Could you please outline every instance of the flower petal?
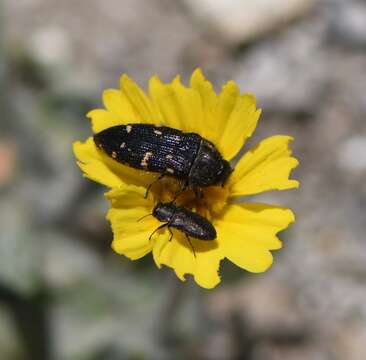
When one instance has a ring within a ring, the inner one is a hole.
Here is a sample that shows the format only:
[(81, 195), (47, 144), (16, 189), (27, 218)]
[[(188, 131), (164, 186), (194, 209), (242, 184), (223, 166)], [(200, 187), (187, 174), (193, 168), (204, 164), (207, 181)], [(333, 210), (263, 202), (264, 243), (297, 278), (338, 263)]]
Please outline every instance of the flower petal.
[(221, 93), (218, 95), (217, 106), (215, 110), (215, 118), (216, 120), (213, 125), (213, 131), (215, 135), (215, 138), (211, 140), (218, 148), (222, 155), (227, 159), (225, 155), (225, 144), (221, 140), (222, 136), (224, 132), (231, 114), (239, 98), (240, 94), (240, 89), (234, 81), (230, 81), (223, 85), (222, 88)]
[(220, 234), (218, 234), (218, 238), (214, 241), (209, 242), (196, 240), (192, 242), (193, 245), (196, 250), (197, 261), (196, 262), (196, 267), (194, 273), (194, 278), (196, 283), (205, 288), (209, 289), (213, 288), (219, 284), (220, 280), (219, 272), (220, 262), (224, 257), (224, 250), (221, 245), (222, 239), (220, 238)]
[(190, 80), (190, 84), (191, 88), (197, 91), (200, 97), (203, 111), (203, 126), (201, 126), (201, 131), (200, 135), (209, 140), (215, 143), (218, 137), (217, 131), (218, 123), (216, 116), (215, 111), (217, 107), (218, 98), (214, 90), (212, 85), (209, 81), (205, 79), (200, 69), (196, 69), (193, 73)]
[(88, 112), (86, 116), (91, 120), (92, 125), (92, 129), (94, 133), (97, 133), (107, 128), (114, 126), (119, 125), (122, 123), (120, 118), (117, 116), (106, 110), (102, 109), (96, 109), (89, 112)]
[(299, 187), (299, 182), (295, 180), (289, 180), (290, 171), (298, 165), (297, 159), (291, 157), (291, 151), (288, 147), (288, 143), (293, 139), (291, 137), (278, 135), (270, 137), (264, 140), (245, 154), (237, 164), (233, 173), (230, 177), (228, 186), (230, 186), (231, 196), (237, 196), (253, 194), (270, 190), (281, 190)]
[(271, 266), (273, 259), (270, 250), (280, 249), (282, 245), (276, 234), (285, 228), (294, 221), (294, 215), (291, 210), (279, 207), (256, 203), (250, 204), (238, 204), (229, 206), (224, 215), (216, 224), (216, 228), (221, 237), (226, 238), (221, 244), (227, 258), (238, 266), (251, 272), (261, 272), (265, 271)]
[(134, 184), (147, 187), (150, 183), (154, 181), (155, 177), (150, 173), (131, 168), (121, 164), (106, 155), (96, 147), (93, 138), (89, 137), (85, 143), (75, 142), (73, 146), (74, 153), (78, 161), (78, 165), (87, 177), (111, 188), (122, 186), (128, 184)]
[(173, 127), (184, 131), (200, 133), (201, 135), (203, 114), (201, 99), (199, 93), (192, 89), (186, 87), (181, 83), (179, 75), (169, 84), (163, 84), (156, 75), (151, 80), (149, 86), (150, 95), (154, 101), (158, 106), (163, 119), (163, 124), (167, 126)]
[(151, 197), (144, 199), (145, 189), (142, 187), (131, 186), (121, 188), (113, 190), (104, 195), (111, 201), (111, 209), (108, 211), (107, 218), (111, 223), (113, 234), (113, 239), (112, 246), (113, 250), (119, 254), (124, 255), (133, 260), (137, 259), (142, 257), (152, 250), (153, 243), (148, 239), (158, 223), (153, 216), (140, 219), (144, 216), (151, 214), (153, 203)]
[(139, 118), (125, 94), (121, 90), (113, 89), (108, 89), (103, 92), (103, 102), (107, 110), (101, 109), (97, 109), (90, 111), (86, 116), (91, 119), (92, 124), (92, 128), (95, 133), (99, 132), (107, 128), (117, 125), (131, 123), (139, 123)]
[(103, 102), (107, 110), (115, 116), (120, 119), (122, 125), (123, 124), (128, 123), (132, 122), (132, 123), (136, 122), (136, 113), (133, 108), (127, 97), (121, 90), (113, 89), (108, 89), (103, 92)]
[(150, 79), (149, 84), (149, 92), (150, 96), (153, 100), (157, 106), (159, 110), (162, 117), (162, 124), (167, 126), (182, 130), (184, 125), (184, 120), (179, 111), (179, 107), (177, 105), (175, 94), (173, 90), (170, 85), (162, 83), (160, 79), (155, 75)]
[[(238, 97), (234, 106), (226, 121), (225, 125), (221, 127), (219, 143), (218, 147), (225, 159), (230, 160), (237, 154), (244, 144), (246, 139), (250, 137), (255, 130), (261, 111), (262, 110), (256, 109), (256, 101), (254, 96), (250, 94), (245, 94)], [(229, 97), (227, 101), (230, 101), (226, 108), (230, 108), (232, 98)]]
[(177, 231), (173, 230), (174, 235), (171, 241), (168, 241), (169, 238), (166, 236), (169, 232), (167, 228), (163, 231), (165, 232), (164, 237), (159, 236), (159, 237), (154, 244), (153, 253), (154, 260), (158, 267), (161, 267), (162, 264), (166, 265), (174, 269), (179, 279), (183, 281), (185, 280), (184, 275), (187, 273), (192, 273), (195, 265), (194, 258), (192, 251), (188, 246), (181, 243), (182, 239), (178, 235)]
[(144, 93), (137, 84), (126, 75), (122, 75), (120, 82), (120, 86), (123, 94), (125, 95), (134, 111), (136, 118), (133, 122), (140, 123), (147, 123), (158, 124), (162, 122), (161, 116), (156, 106), (153, 101), (149, 98)]
[(153, 252), (154, 260), (159, 268), (163, 264), (173, 268), (178, 278), (185, 282), (185, 274), (192, 274), (197, 284), (205, 288), (213, 288), (220, 282), (220, 278), (218, 272), (220, 261), (224, 256), (219, 247), (216, 241), (203, 241), (190, 238), (191, 243), (195, 251), (195, 257), (187, 239), (183, 234), (177, 231), (173, 230), (174, 234), (173, 238), (170, 242), (168, 235), (169, 231), (166, 229), (165, 237), (162, 239), (159, 238), (154, 244)]

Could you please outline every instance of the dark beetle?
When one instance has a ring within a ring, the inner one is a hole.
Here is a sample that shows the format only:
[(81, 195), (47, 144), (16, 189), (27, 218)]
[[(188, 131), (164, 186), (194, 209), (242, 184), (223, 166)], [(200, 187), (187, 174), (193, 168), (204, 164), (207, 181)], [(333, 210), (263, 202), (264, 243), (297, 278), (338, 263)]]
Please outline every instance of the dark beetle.
[(199, 188), (219, 184), (223, 185), (232, 171), (229, 162), (223, 159), (221, 155), (213, 144), (196, 133), (186, 133), (173, 128), (148, 124), (129, 124), (110, 127), (94, 135), (95, 144), (107, 154), (120, 163), (139, 169), (160, 173), (159, 179), (165, 176), (174, 177), (184, 182), (184, 188), (191, 186), (195, 191)]
[(214, 240), (217, 236), (215, 228), (208, 220), (197, 213), (193, 212), (182, 206), (176, 206), (173, 202), (165, 203), (158, 202), (153, 210), (152, 215), (164, 224), (161, 225), (150, 235), (149, 240), (156, 231), (167, 226), (171, 234), (170, 241), (173, 235), (173, 234), (170, 228), (176, 228), (184, 233), (195, 255), (194, 249), (190, 241), (189, 236), (202, 240)]

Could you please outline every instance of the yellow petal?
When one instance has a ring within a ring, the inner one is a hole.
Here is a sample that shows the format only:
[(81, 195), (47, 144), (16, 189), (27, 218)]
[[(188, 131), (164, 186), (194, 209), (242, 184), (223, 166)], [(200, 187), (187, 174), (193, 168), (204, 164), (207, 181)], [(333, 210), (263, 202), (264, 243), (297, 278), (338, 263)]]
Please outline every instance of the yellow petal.
[(150, 80), (149, 85), (149, 92), (150, 96), (153, 100), (157, 106), (162, 117), (162, 125), (168, 126), (177, 129), (184, 130), (184, 118), (180, 111), (174, 90), (172, 89), (171, 85), (165, 84), (161, 82), (157, 76), (153, 76)]
[(113, 234), (113, 239), (112, 246), (113, 250), (119, 254), (124, 255), (133, 260), (140, 258), (150, 252), (153, 244), (148, 238), (157, 224), (157, 220), (153, 216), (142, 219), (140, 218), (151, 213), (153, 205), (151, 198), (144, 200), (145, 189), (141, 187), (131, 186), (126, 186), (122, 188), (112, 190), (105, 195), (111, 202), (111, 209), (108, 211), (107, 218), (111, 223)]
[(216, 224), (216, 228), (218, 232), (223, 239), (221, 245), (227, 258), (238, 266), (251, 272), (261, 272), (265, 271), (271, 266), (273, 259), (270, 250), (281, 249), (281, 243), (276, 234), (285, 228), (294, 221), (294, 216), (291, 210), (279, 207), (262, 204), (253, 203), (251, 204), (238, 204), (229, 206), (221, 219)]
[(195, 90), (184, 86), (181, 82), (179, 75), (169, 84), (163, 84), (156, 76), (151, 79), (150, 86), (150, 92), (151, 96), (158, 106), (163, 118), (163, 123), (167, 125), (184, 131), (202, 134), (204, 128), (203, 119), (203, 112), (201, 100), (199, 93)]
[(204, 241), (196, 240), (192, 242), (196, 250), (197, 261), (196, 262), (196, 267), (194, 273), (194, 278), (197, 284), (205, 288), (209, 289), (213, 288), (219, 284), (221, 280), (219, 274), (220, 261), (225, 257), (223, 249), (221, 245), (221, 241), (220, 234), (218, 234), (218, 238), (214, 241)]
[(190, 240), (195, 251), (196, 257), (193, 252), (187, 240), (184, 235), (176, 230), (173, 230), (174, 236), (172, 240), (168, 242), (169, 236), (169, 231), (165, 228), (164, 239), (159, 239), (154, 243), (153, 256), (156, 263), (159, 268), (163, 264), (173, 268), (178, 278), (184, 281), (186, 274), (192, 274), (197, 284), (205, 288), (213, 288), (220, 282), (220, 278), (218, 274), (219, 265), (223, 255), (216, 241), (203, 241), (191, 238)]
[(201, 99), (199, 93), (195, 90), (184, 86), (181, 82), (180, 77), (176, 77), (171, 84), (171, 86), (175, 94), (177, 107), (178, 107), (180, 112), (184, 127), (183, 130), (191, 132), (197, 133), (204, 136), (206, 127), (203, 110)]
[(288, 147), (288, 143), (293, 139), (291, 137), (278, 135), (270, 137), (264, 140), (258, 145), (246, 153), (238, 163), (230, 177), (228, 186), (230, 186), (231, 196), (237, 196), (253, 194), (270, 190), (281, 190), (299, 187), (299, 182), (295, 180), (289, 180), (290, 171), (297, 166), (298, 162), (295, 158), (291, 157), (291, 151)]
[(90, 111), (86, 116), (91, 119), (93, 131), (96, 133), (113, 126), (130, 123), (138, 123), (138, 117), (135, 112), (131, 104), (126, 96), (120, 90), (112, 89), (108, 89), (103, 92), (103, 102), (107, 110), (101, 109), (97, 109)]
[(192, 273), (195, 266), (194, 256), (188, 244), (184, 244), (182, 236), (179, 235), (177, 230), (172, 229), (174, 235), (171, 241), (168, 241), (169, 230), (165, 228), (164, 230), (164, 238), (159, 237), (154, 245), (153, 252), (153, 256), (157, 266), (161, 267), (162, 264), (166, 265), (174, 269), (178, 277), (183, 281), (185, 280), (184, 275), (187, 273)]
[[(132, 260), (138, 259), (144, 256), (150, 252), (152, 248), (152, 244), (149, 238), (151, 231), (146, 231), (144, 232), (140, 230), (139, 232), (120, 232), (120, 233), (113, 229), (114, 239), (111, 246), (114, 251), (119, 254), (127, 257)], [(111, 218), (111, 222), (114, 221), (112, 216)]]
[(92, 129), (94, 133), (97, 133), (107, 128), (114, 126), (119, 125), (122, 123), (119, 117), (106, 110), (102, 109), (96, 109), (87, 113), (86, 117), (90, 118), (92, 125)]
[(161, 116), (155, 104), (151, 101), (134, 81), (130, 79), (127, 75), (123, 75), (120, 80), (121, 89), (124, 95), (125, 95), (134, 111), (136, 118), (134, 122), (139, 123), (148, 123), (159, 124), (161, 121)]
[[(221, 153), (226, 160), (230, 160), (237, 154), (244, 144), (246, 139), (250, 137), (255, 130), (261, 111), (256, 108), (256, 101), (254, 96), (250, 94), (246, 94), (238, 97), (234, 106), (230, 114), (226, 120), (225, 126), (222, 126), (221, 135), (219, 141), (218, 147)], [(229, 98), (229, 106), (232, 99)]]
[(149, 193), (147, 198), (145, 198), (145, 194), (146, 190), (144, 187), (133, 185), (127, 185), (119, 188), (114, 188), (106, 193), (105, 192), (105, 197), (112, 202), (113, 207), (118, 208), (140, 208), (145, 208), (150, 209), (150, 214), (152, 209), (153, 203), (153, 199), (151, 193)]
[(203, 124), (201, 127), (202, 134), (201, 132), (200, 135), (209, 140), (215, 143), (218, 137), (217, 128), (217, 123), (218, 123), (215, 112), (217, 105), (218, 99), (216, 94), (211, 83), (205, 79), (200, 69), (196, 69), (193, 73), (191, 77), (190, 84), (192, 88), (197, 91), (200, 97), (203, 111)]
[(223, 156), (225, 150), (223, 146), (224, 144), (220, 142), (221, 137), (224, 133), (226, 127), (231, 114), (239, 98), (240, 94), (240, 89), (234, 81), (230, 81), (223, 85), (221, 92), (218, 96), (217, 106), (215, 110), (215, 118), (216, 120), (213, 125), (213, 131), (215, 135), (215, 139), (212, 140)]
[(103, 102), (107, 110), (118, 118), (119, 118), (122, 124), (132, 122), (136, 122), (136, 114), (128, 99), (124, 93), (119, 90), (113, 89), (108, 89), (103, 92)]
[(106, 155), (96, 147), (92, 137), (89, 137), (85, 143), (75, 142), (73, 146), (74, 153), (78, 161), (77, 160), (78, 165), (87, 177), (111, 188), (122, 186), (128, 184), (134, 184), (143, 186), (147, 186), (154, 181), (154, 176), (147, 172), (141, 170), (137, 170), (121, 164)]

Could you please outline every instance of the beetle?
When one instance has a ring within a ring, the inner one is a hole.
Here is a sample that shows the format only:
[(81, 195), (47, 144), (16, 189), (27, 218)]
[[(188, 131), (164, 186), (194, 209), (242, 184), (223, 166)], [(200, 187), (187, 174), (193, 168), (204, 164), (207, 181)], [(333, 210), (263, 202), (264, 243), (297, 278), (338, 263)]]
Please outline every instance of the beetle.
[(178, 206), (171, 202), (166, 203), (158, 202), (154, 208), (152, 214), (145, 215), (147, 216), (151, 215), (158, 219), (159, 221), (164, 223), (156, 228), (150, 236), (149, 239), (150, 241), (155, 232), (165, 227), (167, 227), (170, 233), (170, 237), (169, 241), (171, 241), (173, 234), (170, 228), (176, 228), (184, 233), (193, 251), (195, 257), (195, 251), (192, 245), (189, 237), (208, 241), (215, 240), (217, 236), (216, 230), (212, 224), (204, 217), (182, 206)]
[[(94, 142), (98, 148), (117, 161), (134, 168), (159, 173), (157, 181), (165, 176), (174, 177), (183, 183), (182, 192), (189, 186), (195, 191), (196, 195), (200, 193), (200, 188), (219, 184), (223, 185), (233, 170), (228, 161), (224, 160), (214, 144), (195, 133), (190, 133), (169, 127), (149, 124), (128, 124), (110, 127), (94, 135)], [(147, 190), (151, 188), (152, 182)]]

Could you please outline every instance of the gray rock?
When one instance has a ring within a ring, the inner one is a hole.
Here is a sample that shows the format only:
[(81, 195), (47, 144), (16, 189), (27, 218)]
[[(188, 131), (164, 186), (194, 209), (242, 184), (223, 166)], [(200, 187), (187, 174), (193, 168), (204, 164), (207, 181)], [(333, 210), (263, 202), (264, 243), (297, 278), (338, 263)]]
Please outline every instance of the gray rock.
[(282, 35), (259, 43), (246, 51), (237, 61), (236, 69), (233, 78), (237, 80), (243, 92), (250, 92), (255, 94), (260, 106), (265, 104), (265, 110), (269, 112), (274, 111), (294, 113), (313, 113), (316, 107), (321, 101), (331, 74), (328, 54), (322, 45), (326, 27), (320, 19), (315, 18), (308, 22), (301, 23)]
[(366, 136), (357, 135), (346, 140), (340, 145), (338, 155), (338, 161), (339, 165), (342, 169), (346, 171), (350, 171), (355, 174), (358, 174), (366, 171)]
[[(19, 22), (7, 21), (7, 41), (24, 47), (44, 62), (55, 67), (52, 76), (58, 89), (69, 91), (80, 91), (87, 94), (98, 93), (105, 87), (116, 87), (121, 72), (126, 72), (134, 79), (145, 83), (147, 78), (156, 73), (166, 80), (182, 70), (182, 58), (185, 50), (201, 36), (190, 21), (174, 2), (163, 0), (107, 0), (102, 3), (96, 0), (89, 1), (87, 5), (76, 2), (71, 4), (55, 0), (23, 1), (15, 5), (12, 1), (6, 0), (7, 19), (22, 18)], [(30, 33), (30, 38), (23, 36)]]
[(366, 47), (366, 4), (362, 1), (352, 0), (354, 1), (345, 1), (335, 4), (332, 8), (332, 12), (330, 26), (330, 31), (331, 39), (348, 47)]
[(294, 19), (304, 16), (314, 6), (315, 0), (276, 0), (275, 4), (272, 0), (255, 0), (251, 1), (231, 0), (185, 0), (186, 4), (194, 15), (200, 20), (217, 32), (224, 40), (230, 44), (239, 44), (244, 43), (266, 33), (282, 27)]

